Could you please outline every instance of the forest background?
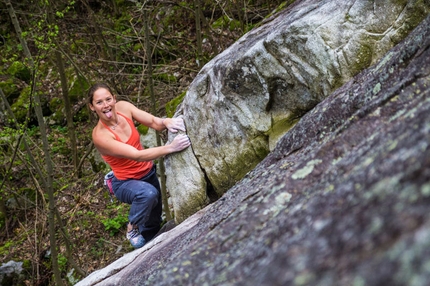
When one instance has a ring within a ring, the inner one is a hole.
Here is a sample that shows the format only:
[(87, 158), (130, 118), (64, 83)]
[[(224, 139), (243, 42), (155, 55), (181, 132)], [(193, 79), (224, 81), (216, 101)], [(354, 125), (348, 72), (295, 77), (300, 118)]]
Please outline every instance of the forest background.
[[(0, 263), (22, 262), (23, 274), (11, 282), (15, 285), (72, 285), (94, 270), (102, 268), (132, 250), (125, 238), (125, 231), (129, 206), (111, 200), (103, 185), (103, 176), (108, 171), (107, 166), (95, 159), (90, 133), (97, 120), (86, 106), (86, 91), (94, 82), (105, 82), (112, 86), (121, 99), (132, 101), (140, 108), (159, 116), (173, 116), (175, 109), (185, 95), (188, 86), (205, 63), (228, 47), (248, 31), (293, 1), (252, 0), (189, 0), (185, 1), (89, 0), (0, 0), (0, 159), (3, 163), (0, 167)], [(163, 144), (166, 133), (158, 135), (158, 143)], [(164, 215), (166, 221), (171, 218), (168, 208)], [(139, 126), (139, 131), (143, 134), (148, 131)]]

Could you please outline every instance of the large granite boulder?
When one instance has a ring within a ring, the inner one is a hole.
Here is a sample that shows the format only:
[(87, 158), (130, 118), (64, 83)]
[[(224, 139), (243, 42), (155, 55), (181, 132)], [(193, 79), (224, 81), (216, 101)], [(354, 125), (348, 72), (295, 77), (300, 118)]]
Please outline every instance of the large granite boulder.
[(77, 285), (322, 285), (427, 285), (430, 280), (430, 19), (429, 16), (400, 44), (386, 53), (382, 59), (356, 76), (317, 105), (283, 136), (270, 154), (217, 201), (191, 216), (175, 228), (159, 236), (143, 248), (130, 253), (107, 268), (92, 274)]
[(177, 114), (184, 117), (187, 127), (187, 132), (193, 144), (187, 151), (166, 158), (167, 170), (167, 187), (171, 195), (176, 222), (180, 222), (219, 197), (266, 157), (282, 136), (305, 114), (355, 75), (376, 62), (391, 48), (407, 35), (430, 11), (430, 1), (405, 1), (383, 0), (379, 1), (357, 0), (333, 1), (308, 0), (296, 1), (292, 5), (247, 34), (203, 67), (191, 85)]

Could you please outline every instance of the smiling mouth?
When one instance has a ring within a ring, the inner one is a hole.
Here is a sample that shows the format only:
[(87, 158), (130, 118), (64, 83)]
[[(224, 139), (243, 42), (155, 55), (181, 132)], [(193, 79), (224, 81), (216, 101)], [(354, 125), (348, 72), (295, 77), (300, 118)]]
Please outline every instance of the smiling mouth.
[(108, 119), (112, 118), (112, 114), (113, 116), (112, 111), (111, 109), (108, 110), (102, 112), (106, 115), (106, 117), (110, 118)]

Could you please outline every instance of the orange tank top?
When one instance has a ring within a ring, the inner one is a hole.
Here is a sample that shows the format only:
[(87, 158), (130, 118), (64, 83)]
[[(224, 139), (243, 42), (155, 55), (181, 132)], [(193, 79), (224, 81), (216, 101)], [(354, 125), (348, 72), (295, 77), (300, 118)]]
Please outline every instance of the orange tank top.
[[(151, 169), (153, 165), (152, 161), (146, 161), (140, 162), (133, 160), (106, 155), (102, 155), (102, 157), (105, 161), (112, 169), (116, 178), (120, 180), (133, 179), (139, 179), (143, 177), (148, 174)], [(118, 112), (116, 113), (126, 119), (132, 130), (131, 134), (129, 138), (125, 143), (134, 147), (139, 150), (144, 150), (140, 142), (140, 137), (138, 132), (134, 125), (132, 120), (119, 112)], [(101, 121), (104, 126), (112, 133), (119, 142), (123, 142), (116, 133), (112, 130), (105, 124)]]

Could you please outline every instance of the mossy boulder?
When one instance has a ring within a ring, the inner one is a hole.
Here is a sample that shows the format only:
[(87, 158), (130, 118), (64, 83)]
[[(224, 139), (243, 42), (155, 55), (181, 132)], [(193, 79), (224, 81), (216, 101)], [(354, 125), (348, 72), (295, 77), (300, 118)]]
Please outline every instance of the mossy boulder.
[[(331, 93), (378, 61), (382, 57), (423, 19), (430, 11), (430, 3), (425, 1), (322, 1), (310, 0), (306, 1), (296, 1), (258, 27), (249, 32), (203, 67), (190, 86), (176, 115), (184, 118), (193, 147), (177, 156), (194, 156), (198, 164), (186, 165), (172, 163), (174, 176), (167, 177), (167, 188), (187, 189), (188, 194), (193, 187), (198, 199), (203, 192), (221, 194), (238, 181), (276, 147), (279, 140), (286, 133), (306, 114), (310, 112)], [(189, 186), (189, 169), (195, 167), (202, 170), (203, 178), (194, 178), (195, 182), (207, 181), (205, 190), (202, 185)], [(187, 209), (194, 210), (191, 201), (183, 204)], [(183, 210), (177, 209), (176, 214)]]
[(69, 95), (70, 101), (72, 105), (75, 104), (80, 101), (86, 99), (87, 90), (88, 90), (90, 86), (86, 80), (82, 77), (81, 78), (80, 76), (75, 79), (71, 80), (71, 87), (68, 93)]
[(23, 123), (26, 122), (28, 115), (32, 116), (33, 117), (31, 112), (29, 112), (30, 106), (30, 102), (31, 88), (30, 86), (26, 86), (25, 88), (21, 90), (19, 95), (11, 106), (11, 108), (16, 118), (19, 123)]
[(55, 97), (50, 100), (49, 105), (50, 110), (53, 111), (53, 112), (49, 118), (51, 124), (54, 125), (64, 125), (66, 121), (65, 113), (64, 108), (64, 101), (57, 97)]
[(7, 72), (7, 73), (27, 83), (29, 83), (31, 79), (31, 72), (29, 68), (24, 64), (21, 62), (15, 61), (8, 67)]
[(21, 92), (25, 85), (22, 81), (21, 81), (15, 77), (6, 75), (0, 75), (0, 87), (5, 95), (9, 103), (10, 104), (14, 104), (13, 103), (19, 96)]

